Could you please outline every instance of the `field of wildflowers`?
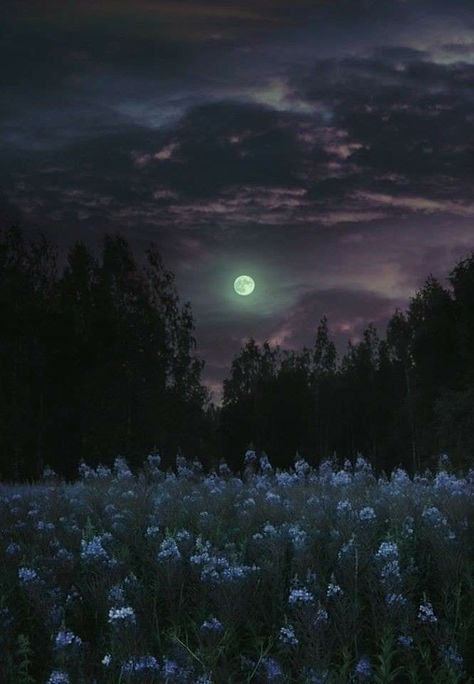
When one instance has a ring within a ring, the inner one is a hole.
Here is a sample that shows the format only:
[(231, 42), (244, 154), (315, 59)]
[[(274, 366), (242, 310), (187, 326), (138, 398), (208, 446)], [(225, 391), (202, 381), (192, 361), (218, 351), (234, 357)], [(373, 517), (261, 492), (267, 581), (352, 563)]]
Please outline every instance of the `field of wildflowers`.
[(439, 684), (473, 682), (474, 660), (474, 469), (464, 476), (452, 473), (447, 461), (440, 461), (437, 471), (409, 477), (402, 468), (378, 478), (361, 456), (355, 464), (324, 462), (314, 469), (300, 458), (290, 472), (274, 472), (268, 460), (248, 451), (243, 477), (235, 476), (223, 462), (216, 472), (205, 475), (200, 464), (178, 458), (176, 472), (162, 472), (158, 455), (150, 455), (140, 473), (133, 475), (123, 458), (116, 459), (114, 468), (80, 466), (80, 479), (73, 484), (61, 482), (49, 471), (40, 485), (0, 487), (1, 540), (0, 545), (0, 681), (9, 684), (74, 684), (144, 682), (184, 682), (198, 684), (286, 682), (314, 684), (433, 682)]

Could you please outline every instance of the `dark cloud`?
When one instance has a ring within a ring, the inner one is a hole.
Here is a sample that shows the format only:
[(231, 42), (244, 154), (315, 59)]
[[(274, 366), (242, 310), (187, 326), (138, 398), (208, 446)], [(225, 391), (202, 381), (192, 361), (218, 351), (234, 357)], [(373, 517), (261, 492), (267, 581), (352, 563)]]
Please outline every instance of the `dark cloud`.
[[(474, 14), (471, 1), (404, 0), (237, 0), (225, 4), (200, 0), (112, 0), (65, 3), (58, 0), (5, 0), (0, 40), (0, 76), (4, 96), (0, 102), (0, 214), (4, 223), (20, 219), (27, 229), (40, 227), (65, 246), (78, 236), (96, 244), (104, 231), (122, 231), (139, 250), (153, 238), (176, 274), (181, 296), (191, 301), (196, 316), (198, 345), (208, 363), (205, 378), (215, 387), (243, 340), (250, 336), (296, 347), (311, 343), (321, 316), (326, 313), (341, 350), (349, 337), (357, 338), (369, 320), (382, 327), (396, 305), (402, 305), (430, 270), (445, 274), (453, 261), (473, 247), (473, 152)], [(240, 269), (257, 274), (259, 290), (247, 308), (231, 297), (229, 276)]]
[(463, 178), (473, 173), (472, 92), (468, 85), (474, 82), (474, 65), (461, 62), (446, 65), (424, 60), (417, 51), (395, 48), (384, 49), (371, 58), (327, 60), (318, 63), (312, 75), (301, 79), (305, 95), (311, 101), (325, 104), (331, 108), (334, 124), (346, 130), (350, 140), (359, 145), (349, 156), (354, 165), (380, 173), (394, 173), (409, 176), (415, 184), (424, 176), (444, 178)]
[(161, 153), (155, 154), (148, 170), (153, 177), (184, 195), (215, 196), (227, 187), (244, 185), (298, 187), (301, 183), (301, 173), (304, 160), (304, 152), (298, 143), (291, 120), (270, 108), (257, 105), (228, 102), (223, 102), (194, 108), (179, 123), (169, 136), (166, 149)]

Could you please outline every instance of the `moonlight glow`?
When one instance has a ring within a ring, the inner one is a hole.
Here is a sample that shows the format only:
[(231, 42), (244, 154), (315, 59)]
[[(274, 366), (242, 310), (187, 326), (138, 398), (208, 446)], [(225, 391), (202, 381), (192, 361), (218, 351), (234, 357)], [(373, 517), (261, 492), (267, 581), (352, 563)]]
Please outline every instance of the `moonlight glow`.
[(255, 288), (255, 283), (252, 277), (245, 275), (241, 275), (235, 279), (234, 284), (234, 289), (236, 293), (242, 296), (246, 296), (251, 294)]

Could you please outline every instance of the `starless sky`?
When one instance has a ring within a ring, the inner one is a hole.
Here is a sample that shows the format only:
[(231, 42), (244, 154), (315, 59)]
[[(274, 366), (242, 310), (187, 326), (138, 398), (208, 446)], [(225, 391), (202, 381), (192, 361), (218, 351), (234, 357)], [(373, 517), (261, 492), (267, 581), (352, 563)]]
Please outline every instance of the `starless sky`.
[[(474, 11), (472, 0), (378, 0), (3, 0), (0, 30), (0, 212), (3, 224), (17, 219), (25, 229), (41, 228), (64, 248), (80, 238), (97, 250), (104, 232), (121, 232), (139, 253), (152, 239), (159, 245), (166, 267), (174, 271), (181, 300), (192, 302), (199, 355), (206, 360), (204, 379), (219, 400), (220, 384), (241, 344), (251, 336), (290, 348), (312, 346), (320, 317), (325, 314), (341, 352), (372, 320), (383, 334), (386, 322), (397, 306), (403, 308), (430, 272), (443, 279), (455, 262), (474, 249)], [(257, 290), (247, 298), (233, 292), (233, 279), (242, 272), (254, 276)]]

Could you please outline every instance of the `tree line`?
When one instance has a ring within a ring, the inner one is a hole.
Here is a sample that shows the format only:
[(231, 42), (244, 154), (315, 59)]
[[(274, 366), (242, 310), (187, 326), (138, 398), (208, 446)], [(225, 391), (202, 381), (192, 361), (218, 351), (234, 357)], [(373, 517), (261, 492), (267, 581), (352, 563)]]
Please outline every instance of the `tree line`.
[(278, 467), (287, 464), (289, 455), (297, 452), (311, 462), (333, 457), (355, 459), (360, 452), (380, 470), (390, 471), (400, 465), (414, 472), (434, 465), (441, 453), (447, 453), (455, 465), (464, 466), (473, 465), (474, 425), (474, 253), (454, 267), (449, 277), (449, 289), (430, 274), (405, 311), (396, 310), (389, 320), (384, 337), (380, 337), (373, 324), (368, 325), (358, 343), (354, 344), (349, 340), (346, 353), (339, 359), (324, 315), (319, 324), (313, 347), (297, 351), (272, 348), (267, 342), (260, 346), (250, 339), (232, 363), (230, 377), (224, 380), (224, 397), (220, 420), (224, 450), (237, 463), (247, 437), (251, 437), (257, 450), (264, 450)]
[(173, 274), (165, 269), (159, 252), (154, 244), (146, 251), (144, 266), (137, 263), (127, 242), (117, 234), (104, 237), (101, 255), (97, 258), (79, 241), (69, 251), (65, 268), (59, 273), (56, 247), (43, 236), (27, 241), (18, 226), (2, 232), (0, 239), (0, 305), (2, 322), (0, 336), (0, 476), (5, 479), (32, 478), (39, 475), (46, 464), (66, 477), (73, 477), (82, 458), (89, 464), (107, 463), (120, 453), (136, 464), (152, 448), (166, 455), (193, 450), (198, 458), (205, 455), (208, 392), (200, 380), (203, 363), (195, 354), (194, 324), (189, 303), (180, 306)]
[(289, 466), (297, 453), (313, 463), (332, 456), (353, 459), (360, 452), (380, 469), (389, 470), (398, 464), (417, 471), (446, 451), (459, 466), (471, 464), (474, 439), (474, 253), (453, 268), (446, 288), (431, 274), (403, 312), (397, 309), (389, 321), (383, 338), (370, 323), (357, 344), (349, 341), (346, 353), (339, 359), (325, 315), (319, 322), (313, 346), (296, 352), (249, 339), (234, 359), (223, 385), (223, 405), (215, 407), (202, 381), (203, 362), (196, 354), (195, 326), (189, 301), (181, 306), (172, 273), (165, 268), (157, 246), (151, 245), (139, 264), (125, 238), (106, 234), (98, 257), (79, 241), (69, 249), (65, 267), (59, 270), (57, 248), (43, 236), (27, 240), (18, 226), (0, 231), (0, 478), (6, 480), (38, 478), (46, 464), (65, 477), (74, 478), (80, 461), (109, 464), (120, 454), (137, 467), (150, 451), (158, 451), (166, 464), (172, 466), (177, 453), (211, 467), (224, 458), (234, 469), (241, 469), (244, 450), (250, 445), (258, 452), (266, 452), (275, 467)]

